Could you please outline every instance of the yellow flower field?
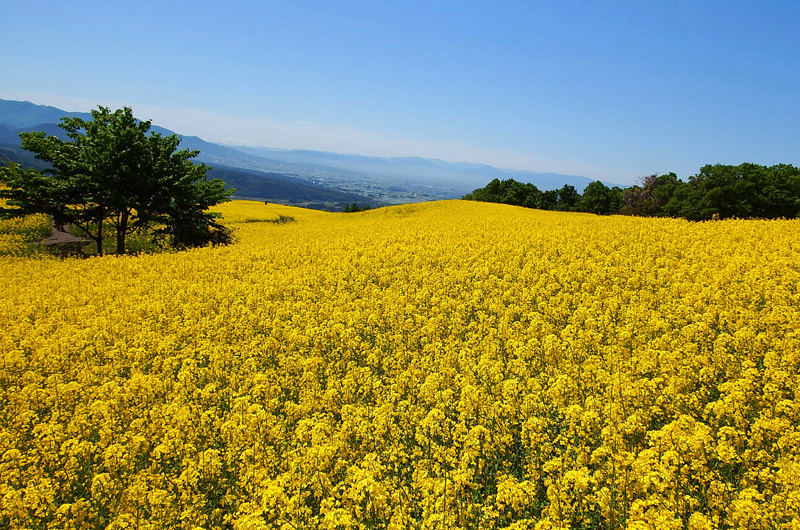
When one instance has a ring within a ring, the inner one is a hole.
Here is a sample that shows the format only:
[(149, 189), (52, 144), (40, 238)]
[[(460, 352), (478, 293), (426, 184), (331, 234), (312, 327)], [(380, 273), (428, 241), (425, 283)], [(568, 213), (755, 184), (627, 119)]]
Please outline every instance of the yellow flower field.
[[(454, 201), (398, 206), (354, 214), (334, 214), (236, 200), (218, 208), (239, 240), (232, 246), (152, 255), (61, 260), (44, 256), (0, 257), (0, 528), (283, 529), (615, 528), (648, 529), (800, 528), (800, 221), (724, 221), (708, 223), (539, 211), (492, 204)], [(280, 215), (293, 216), (297, 222), (269, 223)]]

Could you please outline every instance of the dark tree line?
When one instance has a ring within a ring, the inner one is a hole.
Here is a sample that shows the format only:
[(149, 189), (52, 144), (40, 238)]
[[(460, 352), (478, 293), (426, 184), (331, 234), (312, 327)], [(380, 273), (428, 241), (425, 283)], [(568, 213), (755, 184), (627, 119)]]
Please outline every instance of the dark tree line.
[(534, 184), (518, 182), (512, 179), (502, 180), (494, 179), (486, 187), (478, 189), (464, 196), (463, 199), (487, 202), (493, 202), (546, 210), (590, 212), (600, 214), (607, 214), (616, 213), (621, 209), (623, 189), (617, 187), (610, 188), (601, 182), (597, 181), (591, 183), (585, 188), (582, 196), (573, 185), (565, 185), (561, 189), (541, 191)]
[(343, 213), (354, 213), (371, 210), (371, 208), (369, 205), (361, 206), (355, 202), (351, 204), (347, 203), (343, 209)]
[(503, 203), (539, 209), (584, 212), (599, 214), (621, 214), (641, 216), (676, 217), (697, 221), (719, 218), (800, 218), (800, 168), (784, 164), (769, 167), (746, 163), (738, 166), (722, 165), (707, 165), (685, 183), (673, 173), (643, 177), (639, 184), (623, 189), (616, 187), (611, 188), (598, 181), (590, 183), (581, 195), (571, 186), (567, 185), (558, 190), (540, 191), (532, 184), (520, 183), (513, 180), (493, 180), (484, 188), (478, 189), (462, 198), (469, 200)]

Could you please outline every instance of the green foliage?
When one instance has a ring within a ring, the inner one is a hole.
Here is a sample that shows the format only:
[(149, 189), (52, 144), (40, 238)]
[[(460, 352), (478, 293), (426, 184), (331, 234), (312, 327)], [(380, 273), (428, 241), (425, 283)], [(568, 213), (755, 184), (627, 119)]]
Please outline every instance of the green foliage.
[(741, 218), (776, 218), (780, 217), (793, 218), (800, 216), (800, 169), (787, 165), (778, 165), (769, 167), (752, 164), (742, 164), (738, 166), (710, 165), (704, 166), (698, 174), (690, 179), (691, 197), (696, 203), (696, 207), (690, 214), (697, 219), (710, 219), (715, 215), (720, 218), (736, 217)]
[(90, 121), (77, 117), (64, 117), (60, 126), (67, 132), (68, 142), (42, 132), (21, 133), (22, 147), (51, 166), (42, 173), (13, 164), (0, 170), (0, 181), (8, 187), (0, 193), (13, 208), (3, 210), (8, 214), (44, 213), (51, 216), (58, 226), (68, 224), (96, 243), (97, 253), (102, 255), (108, 227), (112, 227), (116, 253), (126, 253), (126, 236), (136, 232), (148, 232), (176, 248), (231, 242), (231, 232), (219, 223), (217, 215), (206, 211), (209, 207), (228, 199), (232, 194), (220, 179), (208, 180), (205, 176), (210, 167), (190, 161), (199, 152), (177, 149), (181, 139), (175, 135), (165, 136), (150, 132), (150, 122), (135, 120), (129, 107), (112, 112), (106, 107), (97, 107)]
[(558, 201), (557, 203), (558, 209), (568, 211), (575, 209), (577, 207), (581, 197), (574, 186), (570, 185), (565, 185), (560, 189), (558, 191)]
[(364, 206), (360, 206), (355, 202), (351, 204), (347, 203), (342, 211), (345, 213), (355, 213), (370, 210), (370, 206), (366, 205)]
[(297, 221), (294, 217), (280, 214), (278, 218), (274, 219), (270, 219), (248, 218), (243, 220), (242, 223), (262, 223), (285, 224)]
[(621, 188), (617, 187), (610, 188), (598, 180), (589, 184), (585, 189), (577, 210), (600, 215), (606, 215), (618, 213), (622, 207), (623, 191)]
[(664, 216), (666, 212), (666, 206), (675, 194), (676, 190), (682, 183), (673, 172), (662, 176), (655, 174), (642, 178), (640, 184), (623, 190), (623, 211), (629, 215), (646, 216)]
[(800, 169), (784, 164), (769, 167), (746, 163), (738, 166), (722, 165), (707, 165), (685, 183), (673, 173), (645, 176), (639, 184), (625, 189), (617, 187), (610, 188), (599, 181), (589, 183), (582, 196), (571, 186), (564, 186), (560, 190), (540, 192), (531, 184), (524, 184), (509, 180), (500, 181), (495, 179), (486, 186), (462, 197), (467, 200), (494, 202), (551, 210), (580, 211), (604, 215), (618, 213), (641, 216), (680, 217), (695, 221), (730, 218), (800, 218)]
[(466, 200), (472, 200), (486, 202), (495, 202), (528, 207), (533, 208), (541, 207), (542, 203), (542, 193), (535, 185), (527, 183), (521, 183), (511, 179), (502, 180), (494, 179), (484, 188), (478, 189), (463, 197)]
[(155, 230), (155, 234), (166, 236), (170, 245), (177, 249), (209, 245), (224, 245), (232, 242), (232, 234), (230, 230), (218, 222), (220, 214), (208, 211), (209, 208), (229, 198), (233, 190), (225, 190), (223, 181), (218, 179), (210, 180), (205, 179), (205, 166), (191, 164), (193, 170), (202, 167), (202, 172), (185, 174), (183, 178), (173, 183), (175, 192), (161, 204), (155, 219), (162, 228)]
[(629, 212), (639, 215), (682, 217), (694, 221), (730, 218), (795, 218), (800, 216), (800, 169), (789, 165), (762, 166), (746, 163), (738, 166), (722, 165), (705, 165), (698, 174), (691, 177), (688, 182), (682, 182), (672, 174), (655, 178), (649, 177), (643, 181), (642, 189), (650, 189), (653, 199), (638, 211)]
[(555, 190), (546, 190), (540, 194), (538, 204), (537, 206), (541, 209), (548, 210), (556, 210), (558, 203), (558, 192)]
[(278, 218), (278, 219), (268, 221), (278, 224), (284, 224), (292, 222), (296, 222), (296, 219), (294, 217), (281, 214), (280, 214)]
[[(464, 196), (463, 200), (472, 200), (486, 202), (493, 202), (546, 210), (575, 211), (594, 211), (584, 209), (581, 195), (573, 185), (565, 185), (561, 189), (541, 191), (534, 184), (517, 182), (513, 179), (502, 180), (494, 179), (484, 188), (478, 189)], [(606, 205), (602, 207), (603, 213), (612, 213), (620, 209), (617, 191), (609, 191)], [(608, 188), (598, 182), (604, 188)]]

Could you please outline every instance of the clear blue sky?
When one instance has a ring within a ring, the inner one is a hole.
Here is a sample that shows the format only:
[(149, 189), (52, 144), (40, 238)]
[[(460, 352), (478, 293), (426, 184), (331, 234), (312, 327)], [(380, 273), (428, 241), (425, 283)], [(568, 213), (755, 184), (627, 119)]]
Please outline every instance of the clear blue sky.
[(0, 98), (26, 100), (84, 112), (99, 104), (132, 107), (136, 116), (180, 132), (223, 143), (324, 150), (382, 156), (420, 156), (491, 164), (500, 167), (578, 174), (629, 185), (642, 175), (673, 171), (685, 179), (707, 163), (800, 164), (800, 1), (501, 1), (335, 1), (83, 1), (69, 2), (4, 2), (0, 35)]

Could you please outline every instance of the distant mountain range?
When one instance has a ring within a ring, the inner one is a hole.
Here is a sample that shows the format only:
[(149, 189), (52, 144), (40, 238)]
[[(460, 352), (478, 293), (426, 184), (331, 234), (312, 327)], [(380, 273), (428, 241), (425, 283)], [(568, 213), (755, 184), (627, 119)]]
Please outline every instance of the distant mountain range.
[[(181, 148), (201, 151), (196, 160), (212, 166), (211, 177), (223, 179), (228, 186), (236, 188), (236, 196), (335, 210), (349, 203), (376, 206), (387, 204), (456, 198), (484, 186), (493, 179), (512, 179), (532, 183), (542, 190), (557, 189), (566, 184), (573, 185), (580, 193), (592, 179), (580, 176), (502, 169), (480, 164), (446, 162), (441, 160), (410, 157), (385, 158), (304, 150), (287, 150), (262, 147), (226, 146), (205, 141), (198, 137), (181, 135)], [(0, 151), (10, 159), (39, 168), (43, 164), (19, 148), (19, 133), (36, 130), (64, 137), (63, 130), (57, 126), (63, 116), (91, 119), (91, 113), (65, 111), (57, 108), (25, 102), (0, 99)], [(169, 130), (153, 125), (151, 130), (163, 134), (174, 134)]]
[(503, 179), (513, 178), (518, 181), (532, 183), (542, 190), (557, 189), (567, 184), (573, 185), (581, 192), (593, 179), (586, 177), (554, 173), (504, 169), (497, 168), (489, 165), (469, 163), (454, 163), (441, 160), (415, 157), (394, 157), (388, 158), (303, 150), (287, 150), (258, 147), (236, 146), (236, 150), (280, 163), (284, 167), (312, 167), (328, 171), (337, 170), (357, 174), (388, 178), (395, 182), (399, 180), (438, 186), (444, 189), (451, 189), (458, 197), (485, 185), (494, 178)]

